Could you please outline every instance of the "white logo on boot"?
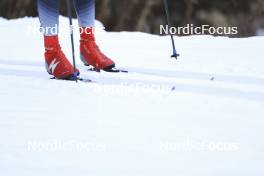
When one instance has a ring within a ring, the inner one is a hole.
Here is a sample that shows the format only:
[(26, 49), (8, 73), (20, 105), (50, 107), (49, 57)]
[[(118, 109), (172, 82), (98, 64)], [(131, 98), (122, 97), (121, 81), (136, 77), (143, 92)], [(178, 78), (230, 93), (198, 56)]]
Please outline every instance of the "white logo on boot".
[(52, 61), (48, 68), (48, 72), (49, 70), (52, 75), (53, 75), (55, 70), (57, 66), (60, 62), (56, 62), (56, 58), (53, 60)]

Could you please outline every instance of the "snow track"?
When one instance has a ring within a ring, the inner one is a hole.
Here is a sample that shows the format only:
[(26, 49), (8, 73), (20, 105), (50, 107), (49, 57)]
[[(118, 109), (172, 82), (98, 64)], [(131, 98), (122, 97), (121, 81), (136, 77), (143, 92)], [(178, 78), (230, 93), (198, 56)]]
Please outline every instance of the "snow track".
[[(174, 91), (194, 93), (205, 94), (217, 96), (229, 97), (259, 101), (264, 101), (264, 79), (256, 77), (248, 77), (234, 76), (189, 72), (160, 70), (136, 68), (125, 67), (121, 69), (130, 71), (127, 73), (111, 73), (103, 72), (99, 73), (87, 71), (84, 66), (82, 70), (82, 77), (94, 80), (99, 84), (106, 85), (135, 86), (146, 88), (152, 88), (157, 90), (155, 91)], [(35, 63), (14, 61), (10, 62), (2, 60), (4, 61), (0, 61), (1, 75), (9, 75), (36, 78), (44, 78), (48, 79), (47, 74), (43, 69), (43, 65)]]

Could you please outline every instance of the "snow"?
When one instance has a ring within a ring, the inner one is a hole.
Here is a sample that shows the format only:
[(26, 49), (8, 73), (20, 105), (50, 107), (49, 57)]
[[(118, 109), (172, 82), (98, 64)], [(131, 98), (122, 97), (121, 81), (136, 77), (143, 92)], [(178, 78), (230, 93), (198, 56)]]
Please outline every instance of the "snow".
[[(89, 84), (50, 80), (44, 68), (42, 36), (38, 32), (32, 33), (32, 26), (38, 27), (39, 23), (37, 18), (26, 18), (7, 21), (0, 18), (0, 79), (1, 83), (0, 90), (0, 175), (10, 176), (19, 175), (23, 176), (38, 175), (76, 175), (117, 176), (121, 175), (142, 176), (150, 175), (219, 176), (250, 175), (259, 176), (264, 174), (264, 144), (263, 140), (264, 128), (264, 82), (263, 37), (254, 37), (241, 39), (221, 37), (201, 36), (176, 37), (176, 45), (181, 56), (178, 61), (170, 58), (171, 49), (169, 37), (164, 37), (135, 32), (104, 32), (101, 23), (97, 22), (97, 40), (103, 51), (117, 62), (118, 67), (130, 70), (130, 74), (96, 73), (87, 73), (79, 58), (77, 63), (82, 72), (82, 76), (97, 81)], [(71, 53), (69, 37), (62, 29), (67, 29), (68, 22), (66, 18), (61, 17), (61, 43), (64, 51), (70, 57)], [(75, 32), (75, 44), (78, 49), (78, 37)]]

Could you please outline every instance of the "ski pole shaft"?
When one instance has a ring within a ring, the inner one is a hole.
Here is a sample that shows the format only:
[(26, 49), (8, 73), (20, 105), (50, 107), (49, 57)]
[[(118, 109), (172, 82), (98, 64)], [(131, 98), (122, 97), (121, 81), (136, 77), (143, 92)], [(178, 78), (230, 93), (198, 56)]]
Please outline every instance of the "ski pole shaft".
[[(73, 29), (72, 16), (72, 0), (67, 0), (67, 10), (69, 19), (70, 29), (71, 46), (72, 50), (72, 58), (74, 70), (74, 76), (77, 77), (77, 75), (75, 75), (76, 73), (75, 74), (76, 66), (75, 54), (74, 41)], [(78, 81), (76, 78), (76, 82)]]
[[(171, 27), (171, 22), (170, 15), (169, 11), (168, 0), (164, 0), (163, 3), (164, 1), (164, 6), (166, 14), (167, 23), (169, 28)], [(173, 49), (173, 53), (171, 57), (174, 57), (176, 60), (179, 55), (176, 50), (174, 38), (172, 34), (170, 33), (171, 40)]]

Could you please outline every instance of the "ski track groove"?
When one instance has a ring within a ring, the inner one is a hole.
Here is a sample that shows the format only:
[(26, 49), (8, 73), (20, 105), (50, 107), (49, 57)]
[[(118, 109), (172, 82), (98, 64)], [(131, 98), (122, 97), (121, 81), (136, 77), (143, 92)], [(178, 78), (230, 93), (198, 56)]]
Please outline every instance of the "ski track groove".
[[(129, 71), (129, 73), (119, 73), (122, 74), (131, 74), (131, 73), (147, 75), (162, 77), (171, 78), (175, 78), (195, 80), (207, 81), (213, 78), (217, 81), (220, 82), (226, 82), (242, 84), (248, 84), (263, 85), (264, 87), (264, 77), (262, 78), (250, 76), (243, 76), (223, 75), (211, 73), (188, 72), (184, 71), (172, 71), (156, 69), (137, 68), (135, 67), (117, 67), (120, 69)], [(42, 67), (44, 66), (44, 63), (25, 61), (13, 61), (1, 60), (0, 58), (0, 65), (21, 66)], [(80, 68), (85, 66), (79, 65), (76, 65)]]
[[(183, 92), (205, 94), (213, 96), (217, 96), (229, 98), (235, 98), (248, 100), (259, 101), (264, 101), (264, 93), (257, 91), (242, 91), (235, 88), (227, 87), (216, 87), (211, 84), (214, 81), (210, 81), (210, 76), (206, 74), (200, 74), (194, 76), (193, 73), (189, 73), (173, 71), (163, 72), (159, 71), (155, 74), (152, 74), (154, 70), (148, 69), (129, 69), (127, 66), (127, 70), (133, 70), (129, 73), (110, 73), (104, 72), (98, 73), (96, 72), (82, 71), (83, 78), (88, 78), (95, 81), (97, 83), (103, 85), (121, 85), (125, 83), (127, 86), (132, 85), (138, 85), (142, 83), (144, 85), (155, 86), (159, 86), (163, 88), (167, 88), (167, 91)], [(8, 70), (7, 68), (3, 68), (3, 64), (0, 63), (0, 69), (1, 67), (0, 75), (26, 77), (47, 80), (48, 76), (46, 72), (27, 69), (23, 68), (22, 70), (15, 68), (11, 69), (9, 64)], [(231, 80), (236, 80), (237, 77), (217, 76), (217, 82), (219, 78), (222, 81), (229, 80), (226, 82), (231, 82)], [(133, 74), (141, 74), (145, 77), (150, 77), (152, 80), (144, 79), (136, 79), (130, 76)], [(153, 80), (155, 77), (175, 78), (168, 82), (169, 81), (164, 80), (158, 81)], [(196, 78), (203, 81), (209, 84), (204, 85), (200, 85), (196, 84), (191, 80), (197, 80)], [(248, 84), (255, 84), (258, 79), (257, 77), (255, 80), (248, 78)], [(185, 79), (190, 82), (184, 83), (177, 81), (178, 76), (181, 81)], [(246, 84), (239, 79), (235, 83)], [(25, 64), (19, 63), (14, 65), (16, 66), (21, 65), (26, 66)], [(32, 66), (35, 64), (30, 64), (28, 65)], [(172, 76), (175, 72), (176, 76)], [(261, 82), (259, 86), (262, 86), (262, 82)], [(126, 69), (125, 67), (121, 69)]]

